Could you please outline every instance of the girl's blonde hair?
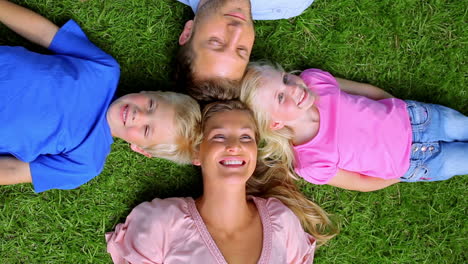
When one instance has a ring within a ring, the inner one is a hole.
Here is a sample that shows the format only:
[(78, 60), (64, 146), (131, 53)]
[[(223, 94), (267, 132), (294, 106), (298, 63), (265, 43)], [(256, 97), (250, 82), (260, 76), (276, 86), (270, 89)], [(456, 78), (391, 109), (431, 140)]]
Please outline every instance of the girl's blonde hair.
[(241, 85), (240, 100), (253, 110), (254, 116), (257, 122), (259, 131), (262, 137), (262, 142), (260, 142), (259, 153), (259, 157), (266, 166), (273, 166), (276, 164), (285, 164), (288, 169), (287, 173), (291, 178), (296, 179), (298, 178), (294, 171), (294, 167), (295, 157), (291, 142), (292, 138), (292, 132), (288, 127), (284, 126), (283, 128), (276, 130), (271, 130), (271, 119), (269, 113), (259, 104), (262, 102), (262, 98), (258, 98), (257, 88), (263, 84), (264, 73), (267, 71), (274, 71), (281, 72), (285, 71), (280, 66), (263, 61), (261, 62), (252, 62), (249, 64)]
[(191, 164), (192, 160), (193, 150), (194, 143), (196, 139), (195, 133), (193, 133), (201, 119), (201, 114), (199, 105), (194, 99), (187, 95), (168, 91), (151, 91), (147, 93), (151, 93), (157, 96), (163, 100), (174, 106), (175, 114), (175, 118), (174, 122), (176, 129), (175, 133), (176, 137), (176, 144), (160, 144), (143, 149), (155, 157), (163, 158), (182, 164)]
[[(329, 218), (328, 214), (319, 206), (305, 197), (299, 190), (293, 180), (289, 175), (288, 167), (280, 162), (271, 162), (267, 165), (259, 158), (254, 174), (247, 180), (246, 189), (247, 194), (265, 198), (275, 197), (279, 200), (290, 209), (291, 209), (298, 218), (306, 232), (310, 233), (317, 241), (318, 245), (323, 244), (338, 233), (338, 228)], [(254, 128), (258, 127), (254, 118), (254, 114), (246, 105), (239, 101), (234, 100), (214, 102), (205, 107), (202, 114), (202, 119), (198, 131), (198, 135), (197, 145), (200, 144), (203, 138), (203, 133), (206, 123), (210, 118), (219, 113), (236, 110), (245, 112), (249, 114), (254, 124)], [(261, 135), (257, 129), (256, 129), (255, 134), (258, 143)]]

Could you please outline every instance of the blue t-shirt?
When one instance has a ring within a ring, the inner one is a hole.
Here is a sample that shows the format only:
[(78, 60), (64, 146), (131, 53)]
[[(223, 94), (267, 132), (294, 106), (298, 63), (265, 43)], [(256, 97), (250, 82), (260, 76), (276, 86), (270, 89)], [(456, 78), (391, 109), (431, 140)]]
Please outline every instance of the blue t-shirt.
[[(300, 15), (304, 10), (312, 4), (314, 0), (251, 0), (251, 4), (252, 16), (254, 20), (269, 20), (284, 19), (289, 18)], [(200, 0), (176, 0), (190, 6), (195, 14), (196, 13)]]
[(119, 65), (113, 58), (90, 42), (82, 30), (74, 21), (70, 19), (56, 34), (49, 48), (55, 54), (45, 55), (32, 52), (22, 47), (0, 46), (0, 155), (12, 155), (22, 161), (29, 163), (35, 192), (40, 192), (51, 189), (72, 189), (84, 184), (101, 172), (113, 141), (106, 117), (106, 112), (116, 90), (120, 73)]

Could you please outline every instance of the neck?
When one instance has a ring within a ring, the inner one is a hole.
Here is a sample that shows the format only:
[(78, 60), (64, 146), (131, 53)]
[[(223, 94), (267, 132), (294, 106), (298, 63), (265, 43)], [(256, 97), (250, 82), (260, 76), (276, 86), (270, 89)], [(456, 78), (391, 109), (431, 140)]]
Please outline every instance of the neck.
[(316, 136), (319, 126), (320, 122), (320, 118), (318, 110), (313, 104), (306, 113), (302, 117), (291, 122), (286, 125), (292, 130), (293, 134), (293, 140), (292, 138), (293, 145), (300, 145), (305, 143), (309, 141)]
[[(247, 225), (252, 218), (252, 205), (247, 202), (245, 187), (245, 184), (233, 185), (227, 185), (216, 184), (216, 186), (204, 185), (204, 195), (195, 201), (198, 209), (205, 223), (208, 227), (226, 232), (234, 232)], [(228, 188), (220, 188), (220, 186), (225, 186)]]

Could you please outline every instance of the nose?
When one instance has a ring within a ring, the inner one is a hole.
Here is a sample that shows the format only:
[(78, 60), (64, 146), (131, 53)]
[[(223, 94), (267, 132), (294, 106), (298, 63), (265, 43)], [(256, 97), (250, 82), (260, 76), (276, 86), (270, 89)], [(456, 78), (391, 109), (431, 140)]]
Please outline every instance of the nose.
[(230, 153), (235, 153), (240, 151), (241, 149), (241, 145), (239, 140), (231, 138), (226, 140), (226, 150)]
[(132, 124), (135, 125), (142, 125), (148, 123), (148, 116), (147, 112), (135, 107), (132, 112)]
[(227, 29), (229, 33), (229, 39), (228, 48), (231, 49), (235, 49), (240, 39), (242, 32), (242, 30), (240, 22), (236, 21), (232, 21), (232, 22), (228, 24)]
[(289, 89), (289, 94), (294, 97), (299, 91), (300, 89), (299, 90), (299, 85), (294, 82), (290, 81), (292, 82), (288, 82), (287, 87), (288, 91)]

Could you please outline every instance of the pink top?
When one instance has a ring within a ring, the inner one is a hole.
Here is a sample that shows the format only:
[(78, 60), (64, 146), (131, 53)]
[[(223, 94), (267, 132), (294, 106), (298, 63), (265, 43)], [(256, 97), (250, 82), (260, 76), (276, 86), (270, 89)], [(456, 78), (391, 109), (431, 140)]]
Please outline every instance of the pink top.
[(308, 69), (302, 73), (301, 77), (309, 88), (319, 96), (316, 102), (320, 117), (320, 125), (318, 133), (313, 139), (306, 143), (294, 147), (296, 155), (296, 162), (295, 169), (298, 174), (308, 181), (317, 184), (325, 184), (336, 175), (338, 168), (359, 173), (364, 175), (386, 179), (398, 178), (404, 175), (409, 167), (412, 138), (412, 132), (405, 101), (395, 98), (384, 99), (376, 101), (363, 96), (350, 95), (340, 90), (337, 80), (330, 74), (318, 69)]
[[(155, 199), (150, 202), (145, 202), (134, 208), (124, 223), (116, 225), (115, 232), (106, 233), (107, 248), (114, 262), (120, 264), (129, 262), (133, 264), (144, 263), (163, 263), (167, 264), (184, 263), (227, 263), (207, 229), (200, 215), (192, 198), (170, 198), (166, 199)], [(303, 230), (298, 219), (295, 214), (278, 200), (274, 198), (265, 199), (256, 197), (248, 197), (255, 202), (260, 215), (263, 227), (263, 246), (259, 263), (263, 264), (276, 263), (280, 264), (291, 263), (312, 263), (315, 246), (315, 239)]]

